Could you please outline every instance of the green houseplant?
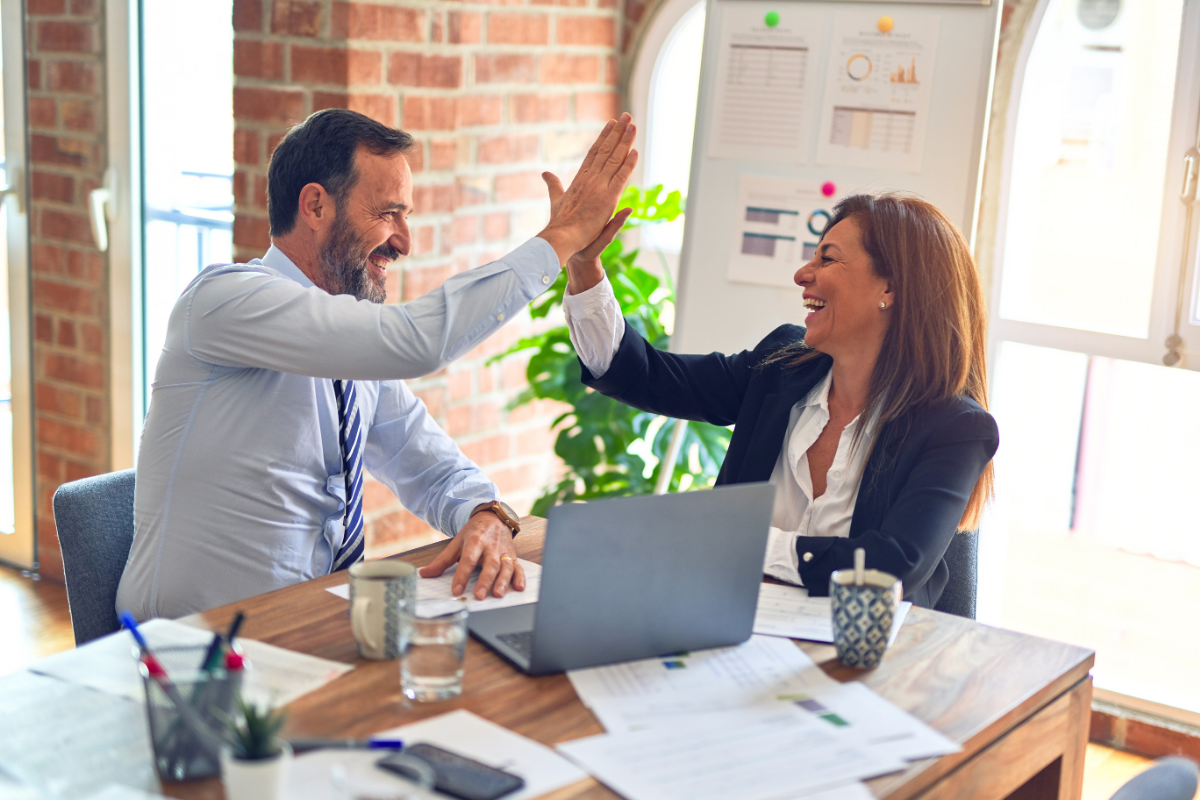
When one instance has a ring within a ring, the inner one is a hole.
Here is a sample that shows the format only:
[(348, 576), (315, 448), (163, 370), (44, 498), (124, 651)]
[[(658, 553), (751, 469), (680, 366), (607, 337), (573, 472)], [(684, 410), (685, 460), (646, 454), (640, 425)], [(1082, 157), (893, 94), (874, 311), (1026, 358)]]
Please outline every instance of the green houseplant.
[[(598, 498), (652, 493), (657, 483), (675, 424), (666, 418), (634, 409), (591, 390), (581, 383), (581, 370), (565, 324), (522, 339), (488, 363), (533, 350), (526, 372), (529, 384), (510, 405), (511, 409), (538, 399), (553, 399), (571, 406), (552, 423), (558, 431), (554, 450), (566, 465), (566, 473), (535, 502), (532, 513), (543, 517), (549, 508), (560, 503)], [(627, 248), (619, 236), (602, 253), (601, 260), (626, 320), (655, 348), (667, 349), (670, 339), (666, 324), (674, 313), (674, 288), (664, 264), (661, 278), (635, 265), (640, 250)], [(680, 457), (672, 467), (668, 488), (673, 491), (712, 486), (729, 443), (730, 430), (702, 423), (688, 423)], [(679, 191), (664, 193), (661, 185), (647, 189), (627, 188), (619, 206), (633, 208), (625, 229), (671, 221), (683, 213), (683, 199)], [(531, 304), (531, 317), (542, 320), (561, 305), (568, 279), (564, 270), (551, 290)]]
[(261, 708), (248, 702), (239, 694), (235, 702), (241, 720), (229, 720), (229, 746), (221, 753), (222, 779), (228, 800), (282, 800), (292, 753), (290, 746), (278, 736), (286, 718), (284, 710), (267, 707)]

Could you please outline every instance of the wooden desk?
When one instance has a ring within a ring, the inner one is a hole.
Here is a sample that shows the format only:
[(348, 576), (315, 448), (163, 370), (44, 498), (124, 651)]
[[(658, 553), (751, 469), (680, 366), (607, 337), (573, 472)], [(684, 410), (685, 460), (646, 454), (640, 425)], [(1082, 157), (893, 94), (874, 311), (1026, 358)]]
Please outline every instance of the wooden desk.
[[(1076, 800), (1080, 797), (1091, 704), (1093, 651), (986, 626), (968, 620), (914, 607), (880, 668), (865, 674), (839, 666), (832, 645), (797, 642), (828, 674), (842, 681), (858, 680), (962, 745), (962, 753), (911, 763), (906, 771), (873, 780), (868, 784), (876, 797), (893, 799)], [(213, 630), (224, 630), (238, 608), (248, 613), (241, 635), (312, 655), (355, 664), (355, 671), (292, 703), (287, 736), (362, 737), (462, 707), (546, 745), (604, 732), (594, 716), (580, 702), (565, 675), (534, 678), (523, 676), (473, 638), (467, 647), (463, 695), (455, 700), (427, 705), (408, 704), (400, 692), (398, 663), (359, 660), (350, 630), (346, 602), (324, 590), (347, 580), (343, 572), (192, 616), (182, 621)], [(540, 562), (545, 520), (526, 518), (516, 542), (519, 556)], [(216, 780), (165, 787), (165, 794), (187, 800), (221, 800), (224, 793)], [(553, 793), (554, 800), (595, 800), (617, 796), (591, 779)], [(446, 543), (436, 543), (399, 557), (418, 565), (428, 564)]]

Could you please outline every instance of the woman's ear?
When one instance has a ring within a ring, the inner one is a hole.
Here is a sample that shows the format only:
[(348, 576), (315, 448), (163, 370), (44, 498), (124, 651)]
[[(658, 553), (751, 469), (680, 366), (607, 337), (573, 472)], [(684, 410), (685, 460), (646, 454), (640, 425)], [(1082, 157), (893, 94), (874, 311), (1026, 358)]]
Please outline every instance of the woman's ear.
[(300, 193), (298, 207), (298, 214), (303, 221), (311, 230), (316, 231), (331, 221), (333, 210), (332, 198), (319, 183), (309, 183), (304, 186)]
[(892, 308), (895, 302), (895, 296), (890, 282), (886, 287), (880, 298), (881, 304), (881, 308)]

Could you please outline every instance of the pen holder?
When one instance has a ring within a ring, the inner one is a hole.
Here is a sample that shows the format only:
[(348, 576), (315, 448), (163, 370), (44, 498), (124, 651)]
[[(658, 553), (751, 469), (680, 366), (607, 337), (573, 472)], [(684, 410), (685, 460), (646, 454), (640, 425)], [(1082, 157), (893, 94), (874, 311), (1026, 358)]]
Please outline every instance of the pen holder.
[(839, 662), (851, 668), (872, 669), (879, 665), (887, 648), (895, 614), (903, 593), (902, 582), (894, 576), (877, 570), (864, 570), (864, 584), (856, 586), (854, 569), (833, 571), (830, 581), (832, 624)]
[(206, 647), (161, 647), (153, 652), (169, 677), (167, 681), (151, 677), (145, 665), (140, 666), (146, 697), (147, 714), (156, 770), (164, 782), (186, 781), (215, 776), (220, 773), (220, 752), (244, 674), (243, 670), (227, 671), (223, 668), (207, 672), (197, 668), (206, 653)]

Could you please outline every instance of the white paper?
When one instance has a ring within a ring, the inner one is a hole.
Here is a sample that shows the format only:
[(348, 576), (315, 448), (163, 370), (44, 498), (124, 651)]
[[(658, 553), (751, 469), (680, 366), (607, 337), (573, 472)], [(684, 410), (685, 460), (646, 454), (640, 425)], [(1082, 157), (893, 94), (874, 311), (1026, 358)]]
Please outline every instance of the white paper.
[[(30, 667), (32, 671), (144, 703), (144, 690), (138, 668), (135, 644), (129, 631), (121, 631), (38, 661)], [(240, 638), (236, 641), (251, 664), (244, 680), (243, 693), (247, 701), (260, 704), (284, 705), (352, 670), (354, 666), (283, 649), (250, 639)], [(140, 629), (153, 650), (179, 646), (206, 646), (213, 640), (211, 632), (170, 620), (157, 619), (141, 624)]]
[[(834, 641), (832, 625), (831, 602), (829, 598), (811, 598), (804, 587), (785, 585), (763, 584), (760, 588), (754, 630), (756, 634), (830, 643)], [(901, 603), (895, 614), (888, 645), (894, 642), (913, 603), (905, 601)]]
[(814, 257), (822, 234), (832, 215), (834, 206), (845, 194), (832, 185), (833, 193), (827, 197), (822, 191), (823, 183), (748, 175), (739, 177), (735, 242), (727, 274), (729, 281), (790, 288), (798, 291), (794, 279), (796, 271)]
[[(463, 594), (456, 596), (450, 591), (455, 570), (451, 568), (437, 578), (417, 578), (417, 617), (430, 618), (454, 612), (465, 605), (470, 612), (528, 604), (537, 602), (541, 577), (541, 565), (518, 558), (518, 562), (523, 568), (526, 579), (526, 589), (522, 591), (511, 590), (502, 598), (490, 596), (482, 600), (475, 599), (473, 595), (479, 575), (478, 569), (470, 580)], [(327, 588), (328, 592), (349, 601), (349, 583)]]
[(895, 25), (889, 33), (879, 31), (880, 12), (844, 11), (836, 13), (818, 138), (817, 163), (920, 173), (929, 113), (940, 17), (933, 14), (897, 9), (889, 11)]
[(904, 764), (881, 753), (854, 744), (846, 735), (782, 708), (776, 714), (732, 727), (701, 724), (612, 735), (595, 736), (558, 745), (558, 749), (628, 800), (724, 800), (734, 797), (744, 800), (780, 800), (902, 769)]
[[(814, 88), (811, 45), (822, 38), (825, 14), (791, 4), (774, 5), (750, 2), (719, 4), (721, 38), (708, 148), (709, 157), (800, 163), (807, 161), (808, 123)], [(778, 25), (767, 26), (766, 15), (772, 12), (778, 15)]]
[(166, 800), (165, 796), (155, 793), (150, 793), (118, 784), (112, 784), (103, 790), (86, 798), (86, 800)]
[[(427, 743), (452, 751), (522, 777), (527, 783), (521, 791), (506, 796), (504, 800), (529, 800), (585, 779), (587, 774), (549, 748), (464, 710), (459, 710), (377, 734), (373, 738), (398, 738), (408, 744)], [(330, 770), (334, 764), (341, 764), (356, 785), (379, 785), (381, 789), (406, 785), (399, 779), (373, 766), (384, 755), (378, 751), (346, 751), (324, 750), (296, 757), (289, 779), (288, 800), (341, 800), (330, 782)]]

